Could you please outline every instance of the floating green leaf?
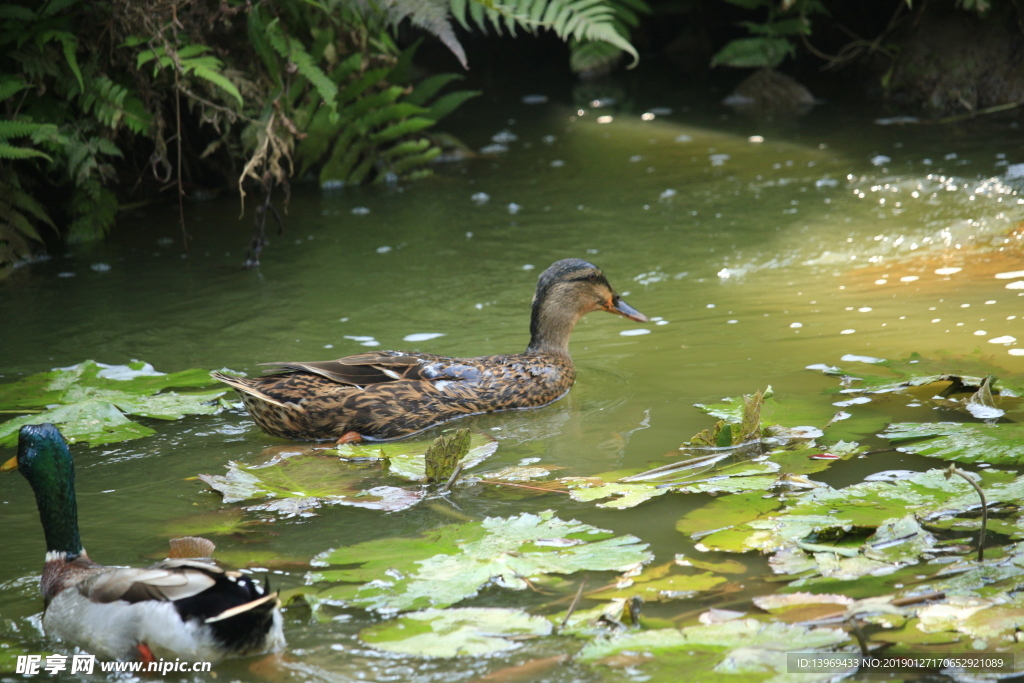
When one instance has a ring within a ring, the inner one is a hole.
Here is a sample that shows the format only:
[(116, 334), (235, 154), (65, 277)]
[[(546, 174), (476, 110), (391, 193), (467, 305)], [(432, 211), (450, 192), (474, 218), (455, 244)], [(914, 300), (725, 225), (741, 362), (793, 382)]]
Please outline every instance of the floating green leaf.
[(544, 617), (532, 616), (521, 610), (506, 608), (454, 608), (450, 609), (432, 609), (414, 612), (363, 629), (359, 635), (362, 641), (377, 649), (400, 654), (429, 657), (477, 656), (516, 648), (523, 638), (545, 636), (552, 632), (552, 623)]
[(328, 551), (314, 558), (314, 564), (335, 567), (354, 565), (350, 568), (325, 569), (309, 576), (312, 581), (347, 582), (321, 591), (317, 598), (383, 611), (444, 607), (476, 594), (483, 587), (490, 584), (520, 590), (547, 574), (566, 574), (584, 570), (624, 571), (653, 559), (646, 546), (633, 536), (613, 537), (611, 533), (576, 521), (563, 521), (548, 510), (537, 515), (526, 513), (510, 518), (493, 518), (435, 529), (418, 538), (383, 539)]
[(880, 436), (901, 444), (897, 450), (951, 461), (971, 463), (980, 462), (1001, 465), (1024, 465), (1024, 424), (1019, 423), (997, 424), (940, 422), (936, 423), (898, 423), (890, 425)]
[(170, 374), (158, 372), (148, 363), (137, 361), (124, 365), (108, 365), (88, 360), (76, 365), (33, 375), (12, 383), (0, 385), (0, 410), (33, 413), (0, 424), (0, 445), (16, 443), (18, 431), (23, 424), (56, 423), (69, 442), (86, 441), (93, 445), (139, 438), (155, 433), (151, 428), (129, 421), (125, 414), (168, 420), (178, 419), (188, 414), (211, 414), (220, 410), (217, 400), (226, 390), (158, 393), (173, 387), (179, 389), (211, 386), (215, 383), (205, 370), (194, 369)]
[[(577, 656), (579, 661), (592, 665), (614, 665), (623, 658), (651, 681), (658, 683), (680, 681), (680, 673), (685, 671), (687, 680), (743, 681), (787, 680), (787, 652), (828, 651), (849, 641), (850, 637), (842, 629), (814, 628), (776, 623), (765, 623), (752, 618), (747, 618), (709, 625), (692, 626), (682, 629), (661, 629), (627, 633), (612, 638), (590, 641)], [(824, 681), (833, 679), (835, 674), (804, 675), (800, 676), (801, 681)]]
[(674, 562), (647, 568), (637, 576), (619, 579), (619, 586), (596, 593), (590, 593), (587, 597), (593, 599), (608, 599), (640, 597), (646, 602), (652, 602), (688, 598), (710, 590), (726, 582), (726, 578), (707, 572), (695, 574)]
[(249, 509), (276, 512), (285, 516), (308, 515), (314, 509), (323, 505), (343, 505), (390, 511), (405, 509), (422, 500), (423, 493), (392, 486), (378, 486), (362, 490), (356, 485), (366, 479), (366, 466), (353, 465), (321, 453), (304, 454), (273, 461), (265, 465), (248, 466), (233, 462), (229, 463), (227, 475), (212, 475), (200, 474), (198, 478), (223, 495), (224, 503), (270, 499), (265, 502), (250, 506)]
[[(425, 453), (434, 441), (407, 441), (377, 444), (346, 444), (322, 453), (339, 456), (345, 460), (357, 461), (366, 460), (380, 460), (386, 463), (387, 470), (391, 474), (412, 481), (422, 481), (426, 480)], [(469, 438), (469, 449), (460, 462), (464, 470), (473, 467), (492, 455), (498, 447), (496, 440), (485, 434), (471, 432)]]

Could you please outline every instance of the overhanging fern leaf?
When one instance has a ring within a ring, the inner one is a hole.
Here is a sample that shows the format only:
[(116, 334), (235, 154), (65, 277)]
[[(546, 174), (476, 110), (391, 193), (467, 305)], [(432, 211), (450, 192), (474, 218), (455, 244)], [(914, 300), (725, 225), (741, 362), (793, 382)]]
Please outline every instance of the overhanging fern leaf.
[(272, 47), (283, 57), (295, 64), (298, 71), (318, 92), (327, 106), (334, 109), (338, 91), (336, 84), (319, 68), (311, 55), (307, 52), (299, 41), (286, 34), (284, 30), (280, 25), (279, 20), (275, 19), (267, 25), (266, 34)]

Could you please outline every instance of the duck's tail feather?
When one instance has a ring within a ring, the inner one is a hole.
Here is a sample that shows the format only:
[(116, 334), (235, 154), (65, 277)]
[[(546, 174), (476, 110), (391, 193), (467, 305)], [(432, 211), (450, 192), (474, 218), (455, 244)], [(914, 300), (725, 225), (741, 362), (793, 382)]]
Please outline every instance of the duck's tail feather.
[(228, 375), (215, 371), (210, 373), (212, 377), (230, 386), (240, 393), (244, 393), (252, 396), (260, 400), (280, 407), (287, 408), (292, 407), (291, 405), (271, 397), (252, 386), (252, 380)]

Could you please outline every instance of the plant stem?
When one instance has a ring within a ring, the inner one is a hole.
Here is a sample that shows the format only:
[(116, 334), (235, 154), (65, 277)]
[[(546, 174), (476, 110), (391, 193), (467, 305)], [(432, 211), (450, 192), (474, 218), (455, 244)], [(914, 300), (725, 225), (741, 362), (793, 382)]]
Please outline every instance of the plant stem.
[(986, 534), (987, 518), (988, 513), (987, 506), (987, 501), (983, 491), (974, 479), (968, 475), (968, 473), (951, 464), (946, 474), (947, 479), (954, 474), (958, 475), (971, 484), (979, 496), (981, 502), (982, 512), (982, 520), (978, 543), (978, 562), (984, 561), (984, 542)]

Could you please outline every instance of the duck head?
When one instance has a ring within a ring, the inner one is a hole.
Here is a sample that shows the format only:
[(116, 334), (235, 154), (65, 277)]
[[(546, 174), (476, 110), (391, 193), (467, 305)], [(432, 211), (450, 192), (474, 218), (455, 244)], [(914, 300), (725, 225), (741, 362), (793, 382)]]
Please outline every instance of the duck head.
[(555, 353), (568, 355), (568, 340), (572, 330), (578, 320), (589, 312), (601, 310), (617, 314), (638, 322), (647, 322), (648, 318), (625, 302), (616, 292), (598, 267), (584, 260), (572, 258), (555, 262), (539, 276), (537, 289), (533, 300), (531, 323), (531, 341), (526, 353)]
[(84, 553), (80, 539), (77, 518), (73, 460), (67, 444), (59, 430), (51, 423), (35, 425), (26, 425), (20, 428), (17, 458), (17, 468), (29, 482), (34, 491), (45, 536), (48, 559), (52, 553), (63, 553), (63, 559), (71, 560)]

